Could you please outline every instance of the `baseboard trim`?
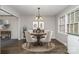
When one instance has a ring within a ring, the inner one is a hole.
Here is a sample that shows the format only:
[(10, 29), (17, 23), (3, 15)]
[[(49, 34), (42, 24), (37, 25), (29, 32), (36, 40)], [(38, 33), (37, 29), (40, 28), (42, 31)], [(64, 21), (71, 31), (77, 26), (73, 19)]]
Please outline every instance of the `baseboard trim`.
[(67, 44), (57, 39), (55, 40), (57, 40), (61, 43), (65, 45), (67, 48)]
[(10, 39), (13, 40), (19, 40), (17, 39)]

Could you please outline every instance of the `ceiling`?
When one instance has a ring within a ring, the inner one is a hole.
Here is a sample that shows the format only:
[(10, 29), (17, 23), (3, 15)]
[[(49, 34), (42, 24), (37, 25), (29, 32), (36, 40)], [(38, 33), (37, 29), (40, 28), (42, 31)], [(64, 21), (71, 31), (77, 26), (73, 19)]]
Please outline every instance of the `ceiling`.
[(37, 10), (38, 12), (37, 8), (40, 7), (40, 14), (43, 16), (52, 16), (57, 14), (69, 6), (67, 5), (8, 5), (11, 7), (17, 12), (18, 12), (20, 16), (33, 16), (37, 15)]
[(1, 9), (0, 10), (0, 15), (11, 15), (5, 11)]

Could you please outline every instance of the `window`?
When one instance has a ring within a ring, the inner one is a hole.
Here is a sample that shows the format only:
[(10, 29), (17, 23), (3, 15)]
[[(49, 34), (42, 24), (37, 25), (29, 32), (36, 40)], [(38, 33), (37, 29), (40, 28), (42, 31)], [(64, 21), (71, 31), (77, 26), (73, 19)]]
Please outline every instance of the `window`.
[[(67, 33), (77, 35), (79, 35), (79, 8), (77, 9), (76, 9), (70, 12), (64, 16), (60, 17), (58, 21), (58, 32)], [(66, 16), (67, 16), (67, 17), (66, 18)]]
[(33, 29), (37, 29), (38, 27), (38, 22), (36, 21), (34, 22), (33, 20)]
[(44, 22), (40, 21), (41, 22), (33, 21), (33, 29), (41, 28), (39, 29), (44, 30)]
[(42, 30), (44, 30), (44, 22), (39, 22), (39, 28)]
[(68, 15), (68, 19), (66, 20), (68, 20), (67, 25), (67, 33), (74, 34), (75, 34), (79, 35), (79, 10), (75, 10), (77, 11), (70, 12)]
[(64, 16), (60, 17), (60, 18), (58, 22), (59, 32), (65, 33), (65, 16)]

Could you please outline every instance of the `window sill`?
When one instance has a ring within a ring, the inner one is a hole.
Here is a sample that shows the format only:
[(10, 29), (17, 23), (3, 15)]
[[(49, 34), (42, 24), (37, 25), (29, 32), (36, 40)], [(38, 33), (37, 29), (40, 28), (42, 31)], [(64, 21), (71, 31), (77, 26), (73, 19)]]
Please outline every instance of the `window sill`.
[(67, 33), (61, 32), (57, 32), (65, 35), (67, 35)]
[(69, 33), (68, 34), (76, 36), (79, 36), (79, 34), (75, 34)]

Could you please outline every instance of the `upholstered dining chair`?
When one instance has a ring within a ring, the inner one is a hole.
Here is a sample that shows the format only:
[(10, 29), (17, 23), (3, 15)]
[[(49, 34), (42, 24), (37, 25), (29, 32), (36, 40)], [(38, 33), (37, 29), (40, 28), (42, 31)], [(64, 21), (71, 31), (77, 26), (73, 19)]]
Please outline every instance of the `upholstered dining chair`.
[[(33, 30), (28, 30), (29, 33), (33, 33)], [(35, 38), (35, 36), (33, 35), (29, 35), (33, 38)]]
[(32, 33), (34, 31), (32, 30), (28, 30), (29, 33)]
[(46, 31), (47, 35), (46, 34), (45, 38), (40, 39), (41, 42), (46, 43), (47, 43), (47, 47), (51, 46), (51, 41), (52, 35), (52, 31)]
[(30, 49), (31, 43), (38, 41), (37, 40), (36, 38), (32, 38), (29, 32), (27, 30), (25, 33), (27, 45), (28, 49), (29, 47)]
[[(48, 33), (50, 31), (48, 30), (44, 30), (44, 33)], [(48, 36), (46, 35), (42, 35), (42, 38), (46, 38)]]

